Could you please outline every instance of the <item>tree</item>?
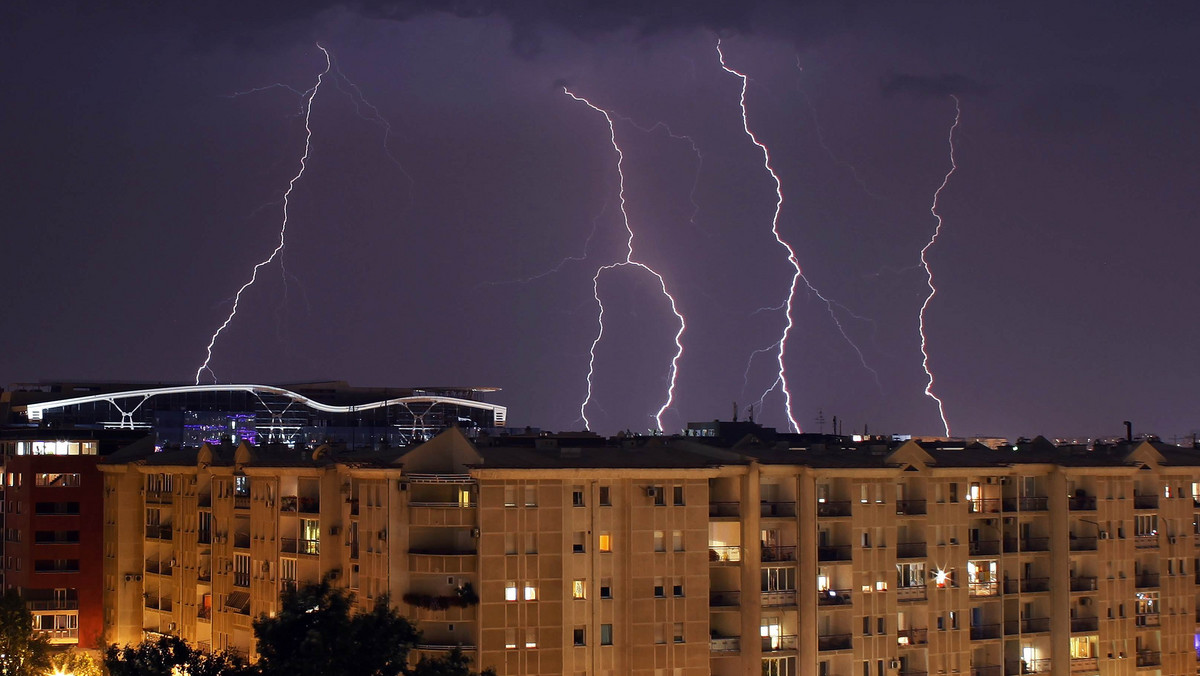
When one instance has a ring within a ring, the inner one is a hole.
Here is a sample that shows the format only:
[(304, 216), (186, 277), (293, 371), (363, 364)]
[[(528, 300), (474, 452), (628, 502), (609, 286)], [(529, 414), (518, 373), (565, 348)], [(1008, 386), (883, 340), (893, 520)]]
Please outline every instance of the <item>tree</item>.
[(48, 639), (39, 632), (33, 629), (33, 617), (20, 595), (14, 590), (9, 589), (0, 600), (0, 669), (8, 676), (42, 676), (50, 667), (49, 655), (50, 651)]
[(105, 676), (99, 663), (87, 653), (78, 651), (74, 649), (69, 649), (51, 656), (51, 674), (70, 674), (74, 676)]
[(263, 676), (399, 676), (407, 673), (407, 659), (419, 635), (416, 629), (391, 606), (386, 596), (378, 597), (371, 612), (352, 614), (354, 596), (331, 585), (327, 579), (318, 584), (286, 588), (280, 598), (280, 609), (275, 617), (260, 616), (253, 624), (259, 655), (258, 668)]
[(163, 636), (155, 640), (149, 640), (135, 646), (118, 647), (115, 643), (106, 650), (104, 664), (110, 676), (176, 676), (181, 673), (190, 676), (249, 676), (252, 672), (239, 657), (227, 652), (209, 654), (191, 646), (182, 638), (175, 636)]
[(454, 647), (448, 655), (433, 659), (423, 658), (411, 672), (412, 676), (495, 676), (495, 671), (487, 669), (477, 675), (470, 670), (471, 662), (470, 658), (465, 655), (460, 648)]

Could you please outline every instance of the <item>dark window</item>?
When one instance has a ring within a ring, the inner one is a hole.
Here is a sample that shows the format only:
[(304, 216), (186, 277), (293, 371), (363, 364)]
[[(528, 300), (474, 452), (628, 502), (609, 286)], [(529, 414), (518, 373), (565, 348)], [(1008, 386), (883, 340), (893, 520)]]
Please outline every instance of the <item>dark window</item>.
[(602, 582), (600, 589), (600, 597), (603, 599), (611, 599), (612, 597), (611, 584), (607, 582)]
[(572, 502), (573, 506), (578, 507), (584, 507), (584, 494), (582, 489), (575, 489), (572, 493)]
[(654, 504), (657, 506), (663, 506), (666, 504), (665, 499), (665, 494), (663, 486), (653, 486), (654, 500)]
[(574, 629), (573, 633), (574, 641), (574, 646), (582, 646), (586, 645), (585, 634), (585, 628), (580, 627)]
[(601, 624), (601, 645), (613, 645), (613, 635), (612, 624)]
[(673, 487), (673, 501), (674, 505), (679, 506), (684, 505), (684, 490), (683, 486), (677, 485)]
[(603, 506), (611, 506), (610, 490), (609, 486), (599, 486), (599, 504)]

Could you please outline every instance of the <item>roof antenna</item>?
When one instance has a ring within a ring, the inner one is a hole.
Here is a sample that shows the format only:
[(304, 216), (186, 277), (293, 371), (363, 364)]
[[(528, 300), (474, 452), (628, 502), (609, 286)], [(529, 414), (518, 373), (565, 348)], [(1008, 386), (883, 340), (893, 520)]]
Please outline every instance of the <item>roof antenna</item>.
[(738, 422), (738, 405), (735, 400), (733, 403), (733, 413), (732, 422)]
[(754, 423), (754, 403), (748, 406), (748, 419), (750, 423)]
[(1124, 423), (1127, 433), (1127, 441), (1131, 444), (1133, 440), (1132, 431), (1132, 422), (1127, 420)]

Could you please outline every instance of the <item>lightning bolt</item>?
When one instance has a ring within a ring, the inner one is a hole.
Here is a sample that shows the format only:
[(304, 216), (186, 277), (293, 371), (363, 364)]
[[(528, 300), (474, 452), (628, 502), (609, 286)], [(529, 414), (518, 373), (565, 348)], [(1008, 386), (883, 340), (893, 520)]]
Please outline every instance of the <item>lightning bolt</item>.
[(961, 115), (960, 101), (956, 95), (951, 95), (955, 105), (955, 118), (948, 135), (949, 155), (951, 167), (945, 175), (941, 184), (934, 193), (930, 211), (936, 220), (936, 226), (930, 239), (920, 251), (920, 260), (926, 274), (929, 293), (921, 307), (919, 315), (919, 332), (923, 360), (922, 364), (928, 380), (923, 393), (937, 403), (940, 418), (943, 424), (946, 437), (951, 435), (950, 426), (945, 413), (944, 402), (933, 392), (934, 376), (929, 366), (930, 359), (927, 347), (927, 338), (925, 330), (925, 314), (937, 291), (934, 285), (932, 273), (927, 257), (928, 251), (933, 247), (942, 231), (943, 219), (938, 210), (938, 202), (942, 192), (957, 169), (954, 140), (955, 132), (960, 123)]
[(586, 396), (580, 407), (580, 414), (586, 428), (590, 430), (590, 421), (585, 414), (593, 396), (593, 377), (595, 373), (596, 348), (603, 338), (605, 329), (604, 316), (606, 309), (599, 292), (599, 280), (604, 272), (623, 267), (633, 267), (644, 271), (656, 279), (663, 295), (669, 302), (672, 311), (679, 323), (679, 328), (674, 337), (676, 351), (670, 363), (666, 398), (654, 416), (658, 432), (663, 430), (662, 416), (673, 404), (678, 372), (678, 364), (683, 354), (682, 336), (686, 330), (686, 320), (679, 310), (676, 300), (668, 290), (664, 277), (648, 265), (634, 258), (634, 233), (626, 207), (625, 180), (623, 169), (624, 154), (616, 139), (613, 115), (563, 86), (563, 92), (575, 101), (582, 103), (604, 116), (610, 132), (610, 142), (617, 155), (618, 194), (623, 223), (628, 235), (626, 242), (626, 256), (621, 261), (600, 266), (593, 277), (593, 290), (598, 309), (598, 332), (589, 349), (589, 361)]
[(313, 101), (325, 76), (329, 74), (332, 64), (329, 52), (317, 43), (317, 47), (325, 55), (326, 69), (318, 75), (317, 82), (308, 92), (304, 116), (306, 133), (304, 151), (300, 159), (300, 168), (289, 182), (283, 197), (283, 213), (278, 246), (274, 248), (268, 257), (256, 264), (253, 268), (250, 280), (241, 286), (235, 295), (232, 308), (228, 316), (211, 337), (206, 349), (206, 358), (195, 373), (195, 384), (199, 384), (203, 374), (206, 370), (215, 381), (216, 377), (210, 367), (214, 345), (221, 334), (232, 322), (237, 313), (242, 294), (255, 283), (259, 270), (276, 259), (285, 246), (288, 221), (289, 216), (288, 211), (290, 196), (297, 182), (304, 174), (310, 150), (312, 133), (310, 123)]
[(788, 381), (785, 363), (787, 342), (795, 323), (793, 316), (793, 306), (798, 287), (802, 282), (809, 292), (823, 302), (838, 331), (858, 356), (861, 365), (872, 374), (877, 385), (882, 393), (882, 387), (877, 370), (868, 365), (862, 351), (850, 337), (835, 311), (835, 307), (841, 308), (857, 320), (866, 320), (835, 300), (821, 293), (804, 274), (793, 247), (780, 233), (779, 220), (784, 200), (781, 180), (773, 168), (769, 150), (757, 137), (749, 126), (746, 98), (748, 87), (748, 75), (731, 68), (726, 62), (719, 38), (716, 47), (721, 68), (742, 80), (739, 102), (742, 115), (744, 132), (763, 154), (763, 165), (775, 183), (776, 201), (771, 230), (776, 242), (785, 249), (788, 261), (794, 271), (787, 295), (781, 305), (774, 308), (761, 308), (757, 311), (784, 309), (786, 323), (779, 341), (769, 347), (756, 350), (750, 356), (746, 369), (747, 374), (755, 357), (759, 354), (774, 349), (778, 368), (776, 380), (764, 392), (758, 402), (760, 406), (767, 395), (778, 387), (785, 397), (785, 411), (792, 430), (800, 433), (801, 428), (792, 411), (792, 395)]

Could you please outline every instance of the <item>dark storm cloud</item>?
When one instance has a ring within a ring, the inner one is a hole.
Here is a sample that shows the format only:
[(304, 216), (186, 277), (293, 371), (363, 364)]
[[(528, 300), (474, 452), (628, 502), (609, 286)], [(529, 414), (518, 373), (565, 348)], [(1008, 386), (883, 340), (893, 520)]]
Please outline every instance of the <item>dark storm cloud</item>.
[(935, 76), (926, 76), (898, 73), (890, 73), (881, 80), (880, 87), (884, 96), (908, 95), (918, 98), (944, 98), (951, 95), (984, 94), (990, 89), (982, 83), (962, 74), (952, 73), (945, 73)]

